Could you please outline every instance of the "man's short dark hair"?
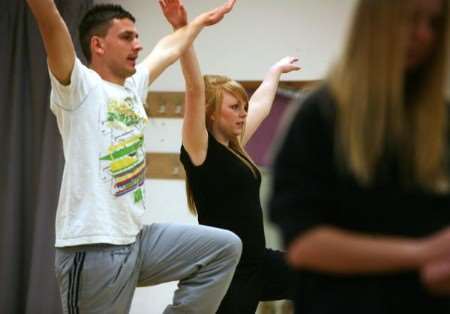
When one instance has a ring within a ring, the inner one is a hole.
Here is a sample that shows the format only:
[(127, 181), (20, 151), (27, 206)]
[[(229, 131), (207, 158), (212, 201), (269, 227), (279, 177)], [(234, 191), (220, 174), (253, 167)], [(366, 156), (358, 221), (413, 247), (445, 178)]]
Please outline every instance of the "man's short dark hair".
[(93, 35), (104, 37), (106, 34), (111, 24), (113, 19), (129, 19), (134, 22), (135, 22), (134, 16), (119, 5), (111, 4), (99, 4), (91, 8), (83, 17), (79, 26), (79, 38), (83, 54), (88, 62), (90, 63), (91, 59), (90, 41)]

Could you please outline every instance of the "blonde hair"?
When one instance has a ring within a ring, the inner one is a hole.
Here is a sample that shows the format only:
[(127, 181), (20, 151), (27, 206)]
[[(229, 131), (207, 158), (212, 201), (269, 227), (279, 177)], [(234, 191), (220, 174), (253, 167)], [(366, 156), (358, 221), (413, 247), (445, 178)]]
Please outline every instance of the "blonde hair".
[[(210, 134), (212, 131), (212, 115), (220, 110), (222, 104), (224, 92), (227, 92), (237, 98), (238, 101), (248, 106), (249, 98), (247, 93), (241, 84), (225, 76), (217, 75), (204, 75), (205, 93), (205, 118), (206, 126)], [(256, 178), (258, 175), (258, 169), (244, 149), (241, 143), (244, 132), (240, 135), (230, 139), (228, 149), (233, 153), (251, 170)], [(191, 213), (196, 214), (196, 206), (191, 187), (187, 178), (186, 180), (186, 189), (188, 206)]]
[(370, 185), (373, 181), (377, 165), (387, 148), (402, 147), (396, 152), (399, 157), (403, 180), (405, 184), (415, 183), (428, 190), (439, 192), (448, 191), (448, 165), (446, 161), (448, 157), (448, 107), (445, 103), (445, 91), (446, 73), (449, 50), (448, 25), (449, 21), (449, 5), (447, 0), (443, 1), (444, 7), (442, 21), (436, 35), (435, 49), (418, 71), (414, 84), (406, 93), (406, 81), (405, 68), (412, 10), (411, 0), (361, 0), (357, 7), (346, 49), (340, 61), (329, 75), (328, 82), (337, 103), (336, 147), (339, 158), (362, 185)]

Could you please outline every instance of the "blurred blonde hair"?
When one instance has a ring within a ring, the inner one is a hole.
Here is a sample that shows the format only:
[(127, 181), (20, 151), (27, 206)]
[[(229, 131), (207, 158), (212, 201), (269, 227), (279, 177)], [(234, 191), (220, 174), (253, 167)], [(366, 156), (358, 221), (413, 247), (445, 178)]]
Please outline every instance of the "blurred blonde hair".
[[(220, 111), (223, 100), (224, 91), (235, 97), (238, 101), (248, 107), (249, 99), (248, 94), (241, 84), (225, 76), (217, 75), (206, 75), (203, 77), (205, 86), (205, 120), (208, 131), (210, 134), (212, 131), (212, 124), (213, 122), (211, 118), (214, 113)], [(256, 177), (258, 172), (257, 168), (243, 147), (241, 143), (245, 128), (245, 125), (241, 135), (230, 139), (228, 149), (238, 157), (252, 172)], [(195, 201), (188, 180), (186, 180), (186, 187), (188, 206), (190, 210), (193, 214), (197, 214)]]
[(386, 148), (399, 148), (396, 152), (399, 156), (402, 174), (405, 184), (416, 183), (426, 189), (438, 192), (448, 192), (449, 187), (447, 158), (448, 154), (447, 140), (449, 134), (445, 96), (446, 73), (449, 50), (449, 0), (443, 0), (444, 7), (442, 20), (437, 31), (436, 45), (432, 54), (422, 66), (413, 87), (406, 91), (406, 82), (405, 67), (412, 14), (412, 0), (361, 0), (356, 8), (355, 15), (346, 48), (340, 60), (328, 77), (330, 88), (338, 103), (336, 140), (338, 156), (361, 184), (368, 185), (373, 182), (376, 167)]

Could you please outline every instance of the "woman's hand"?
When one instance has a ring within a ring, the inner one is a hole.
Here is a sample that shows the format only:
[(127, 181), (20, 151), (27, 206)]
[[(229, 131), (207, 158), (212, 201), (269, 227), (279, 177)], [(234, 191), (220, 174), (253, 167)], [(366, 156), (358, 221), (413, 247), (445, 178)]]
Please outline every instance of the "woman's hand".
[(158, 0), (164, 15), (169, 23), (170, 23), (175, 30), (187, 25), (188, 20), (186, 11), (181, 1), (182, 0)]
[(279, 71), (279, 73), (288, 73), (292, 71), (296, 71), (301, 69), (302, 68), (295, 64), (300, 59), (296, 58), (298, 57), (286, 56), (274, 64), (271, 68), (272, 70)]

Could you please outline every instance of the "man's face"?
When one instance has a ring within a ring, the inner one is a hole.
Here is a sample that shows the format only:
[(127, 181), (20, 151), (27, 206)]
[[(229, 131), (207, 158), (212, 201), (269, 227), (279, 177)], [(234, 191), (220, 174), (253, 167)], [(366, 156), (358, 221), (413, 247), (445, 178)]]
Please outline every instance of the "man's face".
[(103, 48), (104, 53), (102, 57), (105, 64), (113, 75), (122, 78), (126, 78), (135, 73), (136, 61), (139, 53), (142, 49), (134, 22), (126, 18), (122, 19), (114, 19), (106, 35), (102, 40)]

